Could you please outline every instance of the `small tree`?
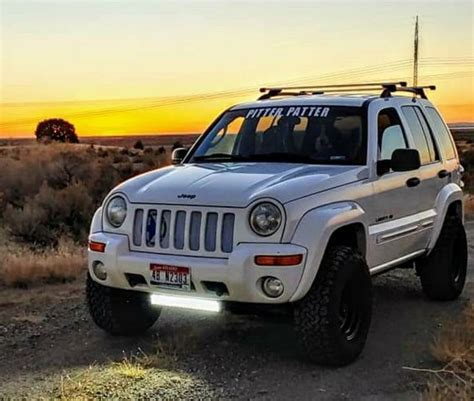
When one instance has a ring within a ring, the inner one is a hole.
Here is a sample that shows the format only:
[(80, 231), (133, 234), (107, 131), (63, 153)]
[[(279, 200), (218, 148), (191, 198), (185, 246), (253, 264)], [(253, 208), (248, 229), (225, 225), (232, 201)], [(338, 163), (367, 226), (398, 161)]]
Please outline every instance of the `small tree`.
[(74, 125), (65, 120), (57, 118), (49, 119), (43, 121), (38, 124), (35, 133), (38, 142), (50, 142), (52, 141), (68, 143), (80, 143), (77, 134), (76, 134)]
[(134, 145), (133, 148), (136, 149), (143, 150), (144, 148), (143, 142), (141, 140), (137, 140)]

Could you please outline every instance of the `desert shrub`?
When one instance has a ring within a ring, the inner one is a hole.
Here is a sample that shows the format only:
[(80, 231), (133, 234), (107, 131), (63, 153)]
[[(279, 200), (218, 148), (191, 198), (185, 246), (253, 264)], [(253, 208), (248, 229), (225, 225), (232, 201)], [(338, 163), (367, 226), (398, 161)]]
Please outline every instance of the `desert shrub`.
[(141, 140), (137, 140), (133, 146), (134, 149), (143, 150), (144, 148), (143, 142)]
[(179, 141), (175, 141), (172, 146), (172, 150), (174, 150), (178, 148), (182, 148), (184, 147), (182, 143), (178, 140)]
[(159, 164), (158, 157), (153, 153), (145, 153), (143, 156), (142, 161), (144, 165), (150, 168), (155, 168), (159, 166)]
[(54, 189), (44, 183), (37, 195), (32, 198), (28, 198), (23, 207), (17, 208), (9, 205), (4, 214), (4, 221), (10, 233), (21, 241), (41, 246), (50, 245), (55, 246), (63, 235), (70, 235), (77, 241), (86, 239), (87, 233), (87, 226), (91, 219), (94, 208), (92, 199), (83, 183), (76, 183), (61, 189)]
[(146, 154), (150, 154), (154, 153), (153, 148), (149, 147), (148, 147), (144, 149), (144, 153)]
[(25, 198), (32, 196), (38, 192), (43, 182), (47, 178), (44, 170), (45, 162), (41, 159), (35, 161), (27, 156), (21, 160), (13, 158), (6, 158), (0, 159), (0, 193), (2, 193), (2, 200), (3, 204), (0, 212), (5, 209), (6, 205), (10, 204), (16, 207), (22, 206)]
[(133, 174), (133, 163), (129, 160), (128, 162), (122, 163), (117, 167), (117, 170), (121, 179), (123, 180), (128, 178), (132, 176)]
[(124, 155), (129, 156), (129, 149), (125, 147), (120, 150), (120, 154)]
[(132, 163), (137, 164), (143, 163), (143, 157), (141, 156), (135, 156), (133, 157), (132, 158)]
[(104, 148), (99, 148), (97, 152), (97, 155), (102, 158), (108, 157), (109, 156), (109, 152), (108, 151), (103, 149)]
[(11, 205), (7, 205), (3, 216), (4, 222), (10, 234), (18, 240), (29, 243), (33, 245), (44, 245), (51, 244), (55, 240), (46, 226), (47, 218), (47, 214), (45, 210), (38, 208), (35, 202), (32, 199), (31, 202), (27, 202), (22, 208), (16, 208)]
[(71, 152), (67, 152), (63, 151), (52, 155), (51, 161), (46, 165), (47, 179), (48, 185), (56, 189), (64, 188), (76, 182), (85, 181), (89, 180), (91, 177), (91, 161), (90, 157), (87, 153)]
[(470, 149), (463, 152), (460, 157), (461, 158), (461, 162), (465, 169), (468, 170), (473, 169), (474, 167), (474, 149)]
[(165, 154), (166, 152), (166, 150), (164, 146), (160, 146), (157, 151), (158, 154)]
[(57, 145), (11, 148), (0, 160), (0, 223), (17, 241), (38, 246), (55, 246), (63, 235), (78, 241), (85, 242), (93, 212), (101, 203), (108, 192), (120, 182), (139, 174), (167, 163), (166, 154), (159, 156), (149, 153), (134, 156), (136, 163), (132, 163), (128, 154), (124, 155), (122, 151), (110, 150), (108, 157), (100, 157), (99, 152), (87, 147), (81, 147), (57, 144)]
[(120, 153), (116, 154), (114, 154), (112, 159), (113, 163), (120, 163), (128, 161), (128, 156), (124, 155)]

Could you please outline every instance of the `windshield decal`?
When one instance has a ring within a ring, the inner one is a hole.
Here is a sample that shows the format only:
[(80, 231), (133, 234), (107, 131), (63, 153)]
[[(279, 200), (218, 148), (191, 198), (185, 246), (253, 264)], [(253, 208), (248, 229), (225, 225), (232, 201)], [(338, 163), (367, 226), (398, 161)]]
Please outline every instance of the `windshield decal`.
[(280, 116), (307, 117), (327, 117), (330, 111), (330, 107), (324, 107), (308, 106), (302, 107), (296, 106), (294, 107), (277, 107), (257, 108), (248, 110), (248, 111), (245, 117), (246, 119), (253, 118), (258, 118), (270, 116), (272, 117)]

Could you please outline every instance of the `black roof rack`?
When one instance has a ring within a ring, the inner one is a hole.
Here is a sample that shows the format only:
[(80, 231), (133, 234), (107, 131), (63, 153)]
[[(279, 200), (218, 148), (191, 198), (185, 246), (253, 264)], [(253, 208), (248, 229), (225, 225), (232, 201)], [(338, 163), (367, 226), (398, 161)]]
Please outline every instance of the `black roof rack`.
[(260, 88), (260, 92), (263, 93), (257, 100), (264, 100), (279, 96), (290, 96), (313, 95), (318, 95), (326, 93), (354, 92), (361, 91), (373, 91), (382, 89), (381, 97), (391, 97), (392, 92), (409, 92), (422, 98), (427, 99), (424, 89), (436, 90), (435, 85), (425, 86), (408, 87), (406, 81), (402, 81), (398, 82), (385, 82), (369, 83), (347, 84), (320, 85), (308, 86), (278, 87), (265, 88)]
[(384, 90), (381, 95), (382, 98), (391, 97), (392, 92), (408, 92), (421, 97), (423, 99), (427, 99), (426, 92), (425, 94), (425, 89), (433, 90), (437, 90), (435, 85), (426, 85), (428, 86), (424, 86), (402, 87), (397, 87), (393, 90), (389, 89), (384, 89)]

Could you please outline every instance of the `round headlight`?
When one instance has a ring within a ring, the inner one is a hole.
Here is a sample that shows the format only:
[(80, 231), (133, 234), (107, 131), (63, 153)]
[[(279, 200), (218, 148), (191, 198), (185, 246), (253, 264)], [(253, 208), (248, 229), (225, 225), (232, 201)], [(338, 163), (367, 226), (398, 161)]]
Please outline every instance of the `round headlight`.
[(109, 223), (113, 226), (117, 228), (121, 226), (126, 218), (127, 212), (127, 206), (126, 202), (124, 198), (120, 196), (114, 196), (109, 202), (107, 206), (106, 213), (107, 219)]
[(275, 205), (266, 201), (255, 206), (252, 211), (250, 215), (250, 225), (256, 234), (263, 236), (269, 236), (273, 234), (277, 231), (281, 224), (282, 216), (279, 208)]

